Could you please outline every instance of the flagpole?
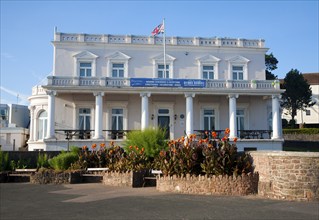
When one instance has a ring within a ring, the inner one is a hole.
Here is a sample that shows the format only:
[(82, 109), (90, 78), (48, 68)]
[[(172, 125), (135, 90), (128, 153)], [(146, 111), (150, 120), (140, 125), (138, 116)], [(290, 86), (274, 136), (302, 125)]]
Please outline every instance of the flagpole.
[(163, 36), (163, 42), (164, 58), (164, 78), (166, 78), (166, 37), (165, 22), (165, 18), (163, 18), (163, 25), (164, 29)]

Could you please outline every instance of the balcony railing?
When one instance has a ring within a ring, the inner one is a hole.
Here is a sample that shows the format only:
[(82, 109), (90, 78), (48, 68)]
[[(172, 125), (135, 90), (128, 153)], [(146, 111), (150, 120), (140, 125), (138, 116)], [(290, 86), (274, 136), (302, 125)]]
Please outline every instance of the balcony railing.
[[(271, 139), (272, 130), (238, 130), (237, 135), (240, 139)], [(212, 134), (213, 131), (216, 133), (216, 138), (219, 139), (223, 138), (225, 135), (224, 130), (193, 130), (196, 132), (200, 138), (207, 139), (205, 138), (213, 139)]]
[[(61, 135), (63, 135), (66, 140), (73, 140), (71, 139), (80, 140), (85, 140), (92, 139), (94, 136), (94, 130), (89, 130), (69, 129), (56, 129), (55, 132)], [(103, 130), (104, 133), (107, 140), (121, 140), (125, 138), (128, 132), (132, 131), (130, 130)]]
[[(101, 86), (109, 88), (114, 87), (128, 88), (131, 87), (130, 82), (130, 78), (126, 78), (96, 77), (84, 77), (86, 78), (78, 77), (54, 76), (48, 76), (48, 86), (90, 86), (92, 87), (97, 86)], [(267, 90), (280, 89), (278, 81), (266, 80), (206, 80), (203, 88), (210, 89), (228, 89), (249, 90), (247, 89)], [(36, 89), (34, 89), (33, 93), (36, 94)], [(134, 78), (135, 81), (138, 78)], [(179, 80), (178, 78), (174, 80)]]

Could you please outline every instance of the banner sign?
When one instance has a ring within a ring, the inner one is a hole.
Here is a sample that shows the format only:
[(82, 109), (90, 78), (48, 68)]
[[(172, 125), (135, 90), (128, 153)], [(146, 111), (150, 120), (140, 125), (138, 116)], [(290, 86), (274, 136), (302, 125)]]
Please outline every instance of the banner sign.
[(205, 88), (206, 86), (206, 80), (188, 79), (174, 79), (154, 78), (131, 78), (130, 81), (130, 86), (133, 87), (172, 87), (191, 88)]

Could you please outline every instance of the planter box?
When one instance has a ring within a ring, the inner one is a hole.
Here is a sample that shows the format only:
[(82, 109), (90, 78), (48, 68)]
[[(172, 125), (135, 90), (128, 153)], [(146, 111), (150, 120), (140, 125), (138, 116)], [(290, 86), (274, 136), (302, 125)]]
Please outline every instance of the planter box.
[(147, 176), (149, 176), (149, 170), (142, 170), (144, 171), (134, 172), (127, 172), (123, 173), (115, 172), (106, 172), (103, 176), (103, 184), (106, 185), (111, 186), (130, 187), (134, 187), (132, 188), (138, 187), (142, 187), (146, 185), (145, 178)]
[(182, 178), (174, 176), (172, 177), (157, 177), (157, 184), (156, 189), (162, 192), (177, 192), (187, 194), (193, 194), (216, 195), (222, 195), (241, 196), (251, 194), (256, 194), (258, 191), (258, 183), (259, 177), (258, 173), (252, 173), (236, 177), (234, 176), (214, 176), (210, 177), (204, 176), (192, 176), (188, 175)]
[(31, 174), (30, 179), (30, 183), (37, 184), (68, 184), (81, 183), (82, 181), (82, 172), (60, 172), (50, 171), (47, 171), (43, 172), (38, 172)]

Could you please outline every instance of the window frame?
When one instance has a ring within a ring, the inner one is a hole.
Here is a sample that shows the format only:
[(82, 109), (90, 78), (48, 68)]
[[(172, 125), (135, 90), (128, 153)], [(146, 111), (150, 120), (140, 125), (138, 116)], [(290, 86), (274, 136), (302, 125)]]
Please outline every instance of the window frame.
[(236, 56), (228, 60), (228, 79), (233, 80), (240, 80), (238, 79), (234, 79), (233, 76), (233, 66), (242, 66), (243, 68), (243, 79), (241, 80), (248, 80), (248, 63), (251, 61), (246, 58), (242, 56)]
[[(80, 61), (79, 64), (79, 75), (80, 77), (92, 77), (92, 62), (86, 62)], [(81, 64), (90, 64), (90, 67), (81, 67)], [(84, 76), (81, 76), (81, 70), (84, 70), (85, 74), (84, 72)], [(88, 74), (87, 73), (89, 69), (90, 71), (90, 75), (88, 76)]]
[[(74, 74), (73, 72), (74, 77), (95, 77), (97, 76), (96, 69), (96, 63), (98, 56), (88, 51), (83, 51), (73, 56), (74, 60)], [(80, 63), (91, 63), (91, 76), (81, 76), (80, 73)]]
[(213, 66), (213, 79), (206, 79), (209, 80), (218, 80), (219, 78), (219, 63), (221, 59), (214, 56), (210, 54), (206, 55), (197, 59), (198, 63), (198, 78), (201, 79), (205, 79), (203, 76), (203, 72), (204, 66)]
[[(157, 56), (152, 58), (153, 62), (153, 78), (159, 78), (158, 75), (158, 66), (160, 65), (164, 65), (164, 55), (163, 53)], [(165, 64), (169, 66), (168, 73), (169, 71), (169, 77), (163, 78), (161, 79), (173, 79), (175, 77), (174, 74), (174, 62), (176, 59), (176, 58), (170, 55), (166, 54), (165, 59), (166, 57)]]
[[(47, 131), (48, 119), (48, 112), (45, 110), (40, 110), (42, 111), (38, 112), (37, 121), (36, 136), (36, 140), (44, 140), (46, 136)], [(40, 135), (40, 127), (43, 128), (42, 133), (42, 135)], [(42, 114), (44, 114), (45, 112), (46, 116), (42, 116)], [(42, 126), (39, 125), (41, 124)]]
[[(119, 63), (113, 62), (112, 65), (112, 77), (115, 78), (124, 78), (125, 68), (125, 63)], [(123, 67), (114, 67), (114, 65), (123, 65)], [(123, 72), (123, 76), (120, 76), (120, 71), (122, 70)], [(113, 75), (113, 72), (116, 71), (116, 76)]]
[[(128, 78), (129, 76), (129, 61), (131, 58), (131, 57), (121, 52), (118, 51), (106, 57), (107, 61), (107, 74), (106, 72), (107, 77), (114, 78)], [(123, 77), (113, 77), (113, 64), (123, 64), (124, 66), (124, 72)]]

